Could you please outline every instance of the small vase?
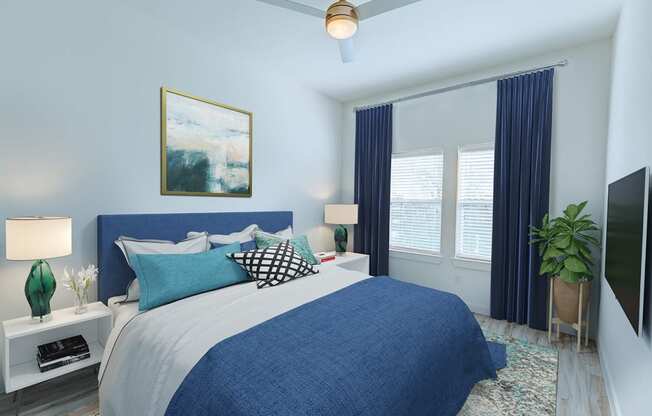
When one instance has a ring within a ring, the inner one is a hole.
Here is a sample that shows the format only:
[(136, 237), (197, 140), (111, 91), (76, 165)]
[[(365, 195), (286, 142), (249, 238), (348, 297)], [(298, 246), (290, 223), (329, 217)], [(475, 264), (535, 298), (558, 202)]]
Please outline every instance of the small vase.
[(75, 297), (75, 313), (78, 314), (83, 314), (87, 312), (88, 298), (87, 292), (85, 291), (80, 292), (82, 293), (77, 293)]

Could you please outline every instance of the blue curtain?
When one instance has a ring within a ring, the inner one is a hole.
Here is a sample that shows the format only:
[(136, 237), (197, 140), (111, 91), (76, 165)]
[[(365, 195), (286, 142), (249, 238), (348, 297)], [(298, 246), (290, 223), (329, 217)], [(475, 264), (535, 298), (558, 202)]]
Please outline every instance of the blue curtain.
[(355, 184), (355, 202), (359, 207), (359, 214), (358, 223), (355, 227), (354, 248), (356, 252), (370, 255), (370, 275), (388, 275), (389, 245), (390, 200), (391, 163), (392, 147), (392, 121), (393, 109), (392, 104), (356, 111)]
[(554, 70), (551, 69), (498, 81), (494, 191), (493, 233), (491, 279), (491, 317), (498, 319), (504, 319), (538, 329), (547, 329), (547, 305), (548, 281), (538, 275), (540, 260), (535, 246), (529, 245), (529, 225), (540, 225), (542, 218), (549, 208), (550, 159), (551, 145), (552, 103)]

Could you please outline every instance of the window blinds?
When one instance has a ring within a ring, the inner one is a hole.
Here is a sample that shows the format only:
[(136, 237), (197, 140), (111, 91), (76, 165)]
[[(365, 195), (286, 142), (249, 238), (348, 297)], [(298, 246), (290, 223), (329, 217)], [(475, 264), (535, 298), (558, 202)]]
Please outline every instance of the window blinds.
[(395, 154), (392, 158), (391, 187), (390, 230), (390, 249), (434, 254), (440, 252), (443, 175), (443, 152), (439, 150), (430, 150), (416, 154)]
[(494, 151), (493, 145), (487, 144), (485, 145), (461, 146), (458, 152), (458, 182), (457, 205), (456, 250), (457, 257), (491, 261), (492, 232)]

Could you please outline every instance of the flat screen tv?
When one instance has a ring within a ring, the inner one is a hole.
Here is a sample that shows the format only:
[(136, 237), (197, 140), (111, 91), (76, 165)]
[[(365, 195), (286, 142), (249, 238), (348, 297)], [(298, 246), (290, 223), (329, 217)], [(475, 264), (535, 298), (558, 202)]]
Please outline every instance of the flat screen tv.
[(646, 167), (610, 184), (608, 190), (608, 201), (606, 241), (605, 276), (615, 295), (635, 331), (639, 336), (642, 334), (645, 275), (649, 187), (649, 168)]

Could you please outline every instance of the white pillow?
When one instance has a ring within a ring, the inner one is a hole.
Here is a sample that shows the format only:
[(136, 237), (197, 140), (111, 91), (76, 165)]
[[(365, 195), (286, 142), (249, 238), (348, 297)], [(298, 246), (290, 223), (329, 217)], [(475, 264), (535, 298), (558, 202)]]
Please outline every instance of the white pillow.
[(209, 243), (207, 233), (202, 233), (177, 243), (165, 240), (144, 240), (121, 236), (114, 242), (121, 250), (128, 264), (130, 264), (129, 259), (129, 255), (142, 254), (194, 254), (208, 251), (211, 247)]
[(134, 278), (130, 283), (127, 288), (126, 294), (124, 299), (118, 303), (134, 302), (139, 301), (140, 289), (138, 278)]
[(281, 238), (284, 240), (287, 240), (293, 238), (293, 231), (291, 226), (286, 227), (288, 228), (282, 230), (275, 233), (272, 233), (266, 232), (262, 230), (257, 230), (255, 234), (257, 234), (263, 236), (271, 236)]
[[(120, 236), (114, 243), (119, 247), (123, 254), (128, 265), (131, 267), (129, 259), (129, 255), (146, 254), (194, 254), (208, 251), (211, 247), (209, 242), (207, 233), (198, 233), (200, 234), (177, 243), (165, 240), (142, 240), (124, 236)], [(135, 301), (139, 299), (139, 286), (138, 279), (134, 279), (127, 288), (126, 295), (123, 302)]]
[[(254, 240), (256, 233), (271, 235), (282, 238), (284, 240), (293, 238), (293, 234), (292, 225), (274, 234), (266, 232), (261, 229), (255, 224), (251, 224), (239, 232), (235, 232), (227, 235), (215, 234), (208, 235), (209, 242), (213, 244), (225, 245), (232, 244), (237, 242), (244, 243)], [(201, 233), (192, 231), (187, 233), (187, 238), (195, 237), (206, 233)]]
[[(255, 231), (259, 230), (259, 226), (255, 224), (251, 224), (239, 232), (235, 232), (227, 235), (215, 234), (207, 235), (210, 243), (218, 245), (227, 245), (232, 244), (237, 242), (242, 243), (248, 242), (253, 240)], [(187, 233), (187, 238), (191, 238), (207, 233), (201, 233), (192, 231)]]
[(281, 238), (286, 239), (290, 239), (294, 237), (292, 226), (288, 226), (286, 229), (276, 232), (275, 235)]

